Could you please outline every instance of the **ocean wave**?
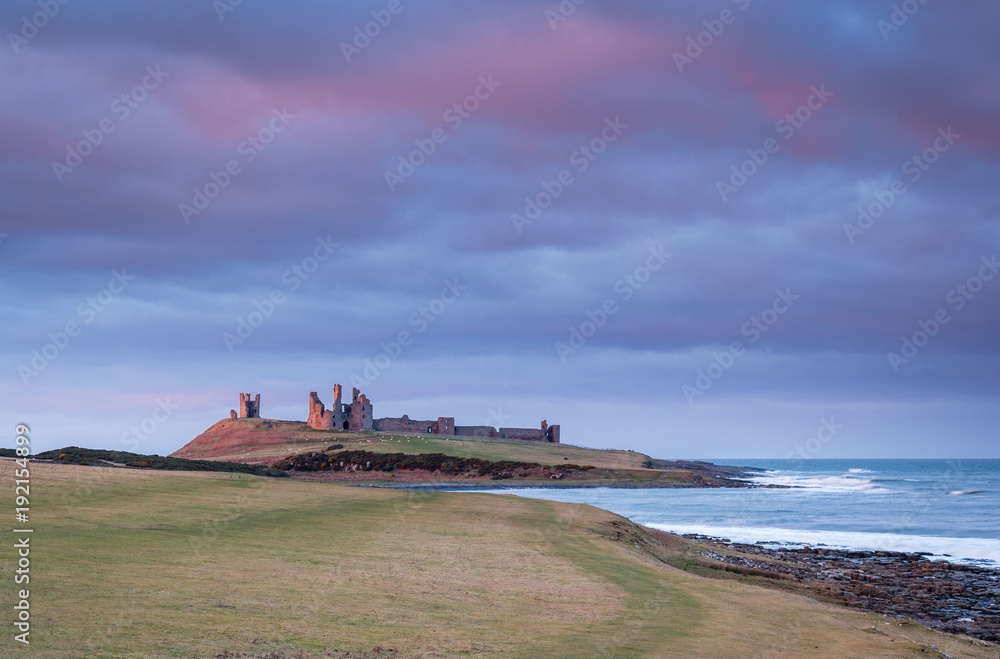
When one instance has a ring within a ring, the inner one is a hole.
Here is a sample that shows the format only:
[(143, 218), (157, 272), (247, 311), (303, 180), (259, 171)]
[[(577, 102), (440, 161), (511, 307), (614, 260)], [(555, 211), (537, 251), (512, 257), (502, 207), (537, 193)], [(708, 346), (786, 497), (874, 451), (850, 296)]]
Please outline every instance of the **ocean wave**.
[(723, 538), (736, 542), (751, 544), (759, 542), (796, 546), (820, 546), (839, 549), (873, 551), (930, 552), (932, 559), (959, 562), (973, 561), (980, 565), (985, 561), (991, 562), (994, 567), (1000, 565), (1000, 539), (964, 538), (909, 535), (888, 533), (788, 529), (783, 528), (671, 524), (665, 523), (647, 523), (637, 519), (641, 523), (660, 530), (682, 534), (695, 534)]
[(850, 473), (874, 473), (870, 470), (860, 468), (852, 468), (847, 471)]
[(768, 472), (762, 475), (751, 477), (751, 481), (761, 485), (773, 485), (820, 490), (830, 492), (862, 491), (867, 492), (882, 493), (892, 491), (879, 484), (888, 481), (861, 477), (849, 474), (840, 476), (824, 475), (809, 475), (791, 472)]
[(967, 495), (983, 493), (985, 490), (957, 490), (948, 492), (948, 494), (953, 495)]

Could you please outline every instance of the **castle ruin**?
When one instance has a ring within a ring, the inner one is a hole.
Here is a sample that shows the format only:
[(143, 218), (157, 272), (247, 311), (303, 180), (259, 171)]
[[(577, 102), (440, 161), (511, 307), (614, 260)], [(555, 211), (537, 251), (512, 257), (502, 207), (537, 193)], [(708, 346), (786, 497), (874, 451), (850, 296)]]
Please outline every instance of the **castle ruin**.
[[(334, 384), (334, 400), (331, 408), (327, 409), (320, 399), (317, 392), (310, 392), (308, 426), (320, 430), (337, 430), (376, 431), (453, 436), (465, 436), (556, 443), (560, 443), (560, 425), (548, 425), (544, 419), (538, 429), (520, 428), (495, 428), (491, 426), (456, 426), (454, 417), (439, 417), (435, 420), (412, 420), (407, 415), (397, 418), (389, 417), (374, 419), (372, 403), (354, 387), (351, 403), (341, 403), (342, 387)], [(259, 395), (257, 403), (259, 409)]]
[[(454, 417), (439, 417), (435, 420), (414, 420), (405, 415), (398, 418), (387, 417), (374, 419), (372, 402), (357, 388), (353, 388), (351, 403), (342, 403), (342, 386), (338, 384), (333, 387), (334, 397), (332, 405), (328, 410), (315, 391), (309, 393), (308, 427), (319, 430), (339, 430), (395, 432), (403, 434), (433, 434), (447, 436), (462, 436), (556, 443), (560, 443), (560, 425), (549, 425), (544, 419), (539, 428), (495, 428), (491, 426), (456, 426)], [(248, 393), (240, 393), (239, 418), (260, 418), (260, 393), (253, 397)], [(237, 419), (237, 411), (231, 410), (231, 419)]]
[(257, 394), (255, 399), (251, 399), (251, 394), (247, 393), (240, 393), (240, 410), (239, 414), (240, 418), (260, 418), (260, 394)]
[(308, 424), (311, 428), (325, 430), (373, 430), (372, 404), (357, 388), (353, 388), (352, 402), (347, 404), (342, 403), (342, 388), (339, 384), (334, 386), (334, 399), (333, 406), (327, 410), (315, 391), (310, 393)]

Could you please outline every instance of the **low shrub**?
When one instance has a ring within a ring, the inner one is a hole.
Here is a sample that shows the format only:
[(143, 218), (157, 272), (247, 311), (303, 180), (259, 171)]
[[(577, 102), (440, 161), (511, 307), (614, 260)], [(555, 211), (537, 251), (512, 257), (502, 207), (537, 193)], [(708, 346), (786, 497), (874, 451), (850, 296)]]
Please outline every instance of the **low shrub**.
[(135, 468), (162, 470), (208, 471), (232, 473), (244, 473), (254, 475), (274, 477), (288, 477), (287, 473), (263, 466), (205, 460), (192, 460), (154, 455), (142, 455), (129, 452), (99, 449), (90, 449), (75, 447), (67, 447), (62, 449), (43, 452), (33, 456), (36, 460), (50, 460), (67, 464), (98, 466), (120, 465)]
[[(330, 454), (321, 452), (296, 454), (274, 463), (273, 468), (282, 471), (368, 471), (393, 472), (397, 470), (409, 471), (420, 470), (456, 476), (465, 475), (489, 476), (497, 480), (530, 475), (524, 472), (552, 470), (538, 463), (510, 461), (492, 461), (475, 458), (464, 458), (437, 453), (415, 455), (400, 453), (377, 453), (361, 450), (349, 450)], [(581, 467), (574, 465), (563, 465), (562, 469), (585, 470), (592, 467)]]

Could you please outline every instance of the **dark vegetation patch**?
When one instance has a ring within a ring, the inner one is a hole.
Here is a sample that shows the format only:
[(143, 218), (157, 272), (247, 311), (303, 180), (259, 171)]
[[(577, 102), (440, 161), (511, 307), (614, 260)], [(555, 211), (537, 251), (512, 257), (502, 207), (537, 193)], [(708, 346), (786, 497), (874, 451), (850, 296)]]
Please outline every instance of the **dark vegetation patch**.
[(751, 567), (745, 567), (738, 565), (726, 563), (720, 563), (712, 561), (694, 561), (697, 566), (713, 570), (721, 570), (732, 573), (778, 580), (783, 579), (790, 580), (795, 577), (769, 570)]
[(496, 480), (533, 475), (542, 475), (558, 478), (557, 474), (573, 471), (587, 471), (595, 467), (572, 464), (562, 465), (557, 469), (537, 463), (510, 461), (492, 461), (475, 458), (464, 458), (437, 453), (414, 455), (399, 453), (377, 453), (361, 450), (350, 450), (331, 454), (320, 452), (311, 452), (289, 456), (273, 465), (274, 469), (285, 471), (315, 472), (320, 471), (375, 471), (384, 472), (421, 470), (451, 475), (490, 476), (492, 480)]
[(155, 455), (144, 455), (121, 451), (72, 447), (43, 452), (32, 456), (33, 459), (46, 460), (67, 464), (94, 466), (122, 466), (136, 468), (158, 470), (203, 471), (234, 473), (242, 473), (259, 476), (280, 477), (288, 477), (287, 473), (264, 466), (258, 466), (238, 463), (203, 460), (193, 460)]

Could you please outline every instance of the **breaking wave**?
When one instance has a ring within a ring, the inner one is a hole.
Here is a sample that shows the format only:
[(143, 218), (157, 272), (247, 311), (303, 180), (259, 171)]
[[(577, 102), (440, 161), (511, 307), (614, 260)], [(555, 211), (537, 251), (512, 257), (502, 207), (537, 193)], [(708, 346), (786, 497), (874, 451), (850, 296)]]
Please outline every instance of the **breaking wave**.
[(877, 493), (891, 491), (880, 484), (888, 481), (863, 477), (857, 470), (852, 470), (846, 474), (840, 476), (820, 475), (806, 475), (799, 472), (793, 472), (773, 471), (753, 477), (749, 480), (761, 485), (777, 485), (791, 487), (811, 489), (834, 492), (860, 491)]

